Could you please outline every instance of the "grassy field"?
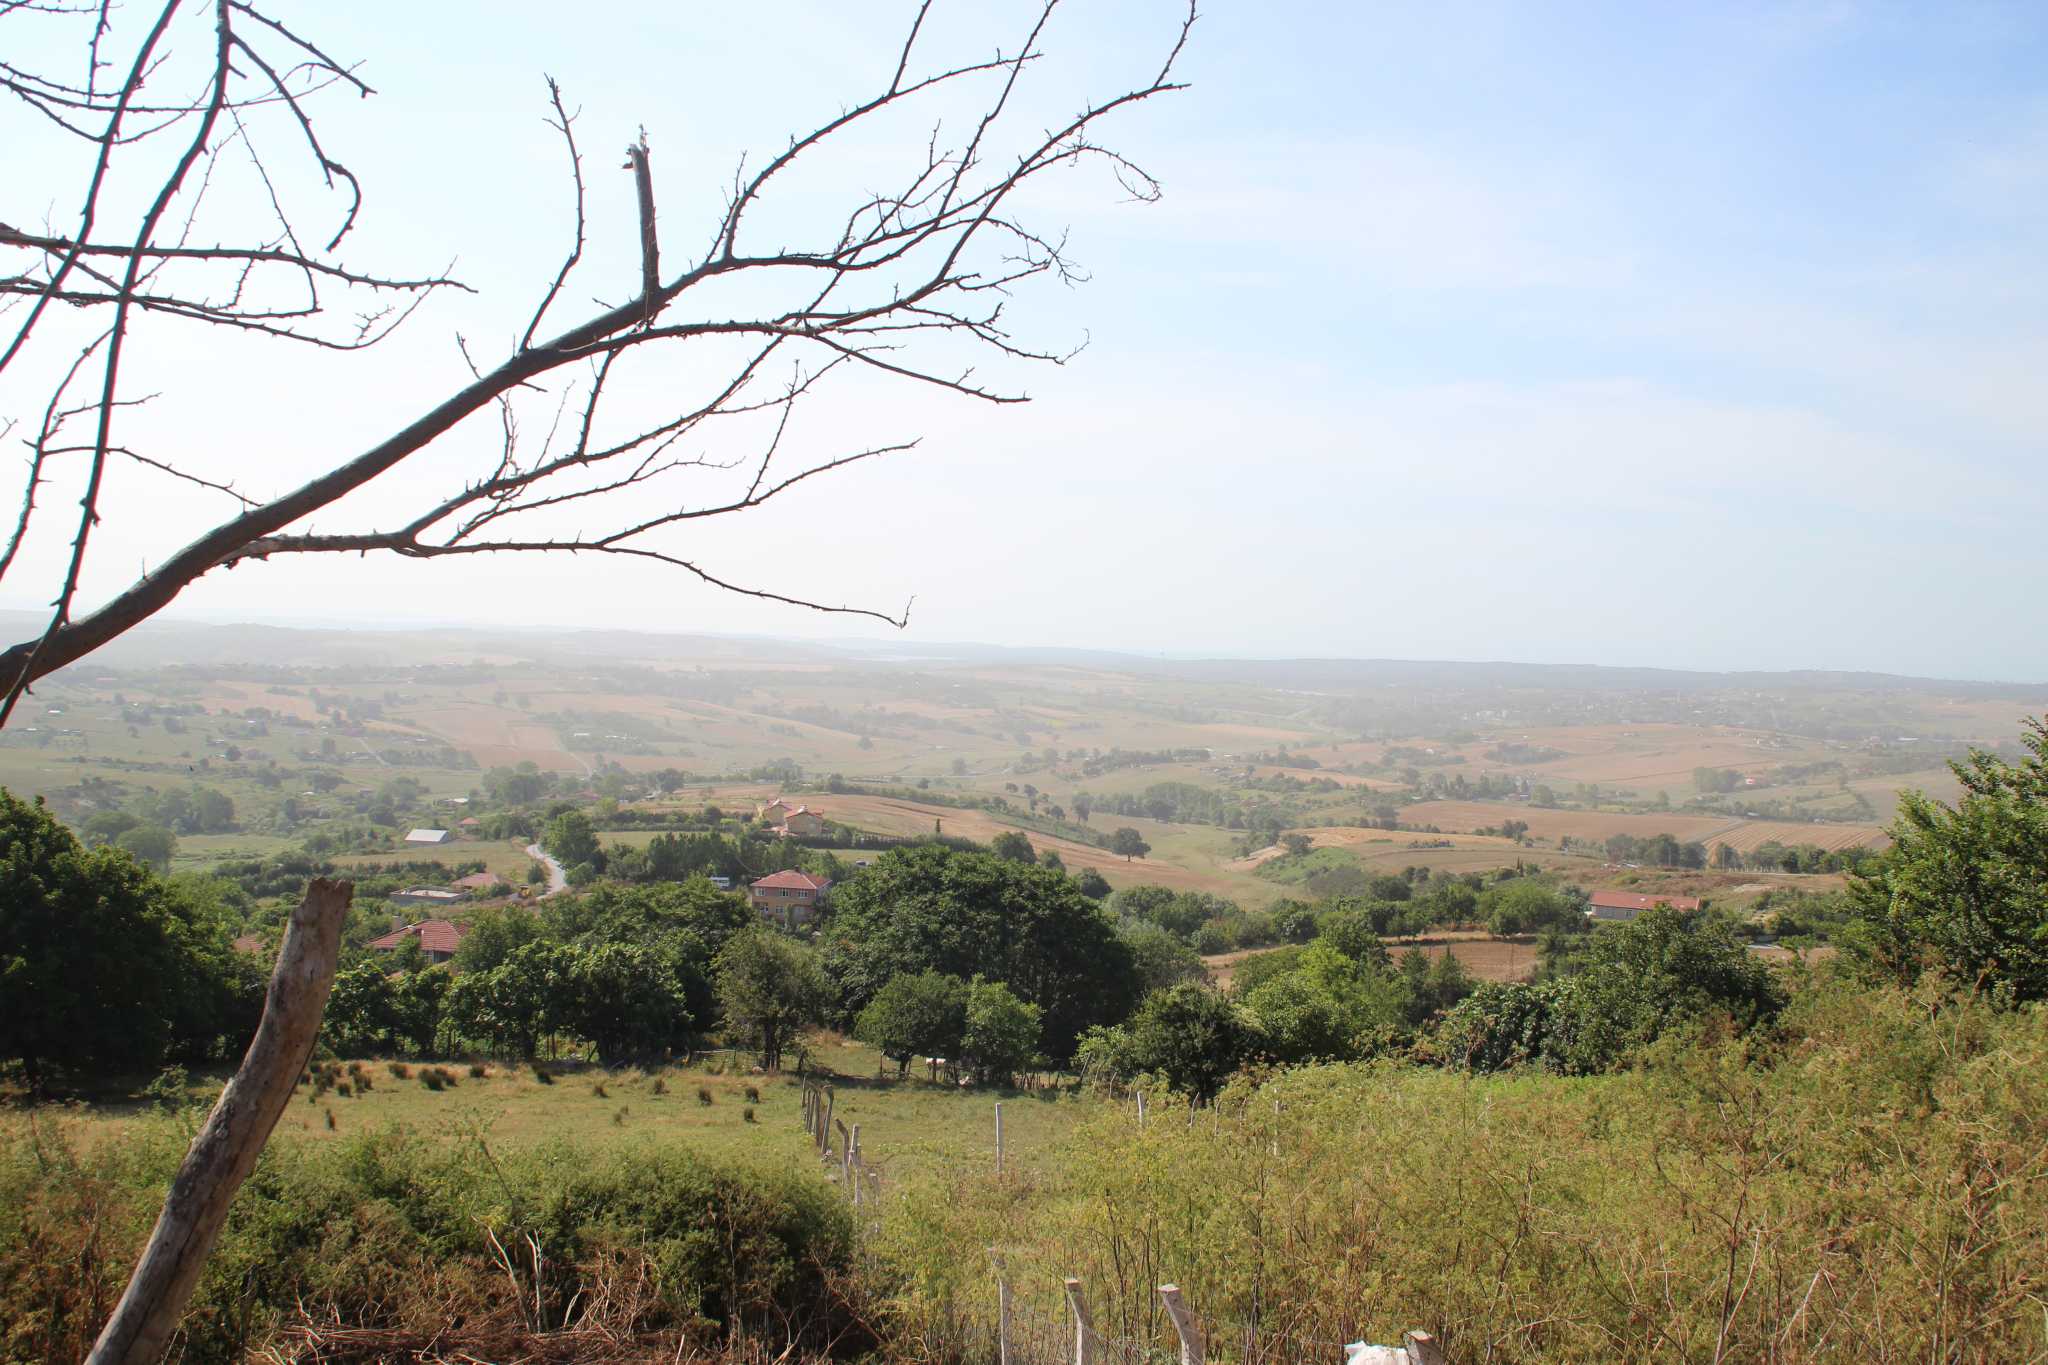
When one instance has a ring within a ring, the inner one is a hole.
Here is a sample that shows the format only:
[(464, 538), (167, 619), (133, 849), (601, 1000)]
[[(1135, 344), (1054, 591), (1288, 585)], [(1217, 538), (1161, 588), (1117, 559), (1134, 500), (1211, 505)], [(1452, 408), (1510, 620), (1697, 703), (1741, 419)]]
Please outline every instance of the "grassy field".
[[(482, 1137), (497, 1151), (509, 1151), (560, 1138), (591, 1151), (652, 1140), (679, 1140), (706, 1152), (783, 1162), (810, 1160), (801, 1122), (801, 1084), (792, 1070), (774, 1076), (759, 1074), (729, 1053), (713, 1053), (693, 1065), (611, 1071), (577, 1062), (543, 1063), (553, 1081), (543, 1084), (531, 1066), (487, 1061), (483, 1077), (473, 1076), (467, 1062), (401, 1063), (362, 1061), (369, 1089), (351, 1083), (348, 1095), (302, 1083), (281, 1120), (272, 1141), (321, 1143), (399, 1128), (453, 1145)], [(1025, 1161), (1054, 1144), (1095, 1101), (1056, 1089), (1027, 1092), (969, 1091), (915, 1073), (900, 1081), (871, 1048), (822, 1032), (806, 1043), (811, 1070), (826, 1075), (835, 1090), (834, 1117), (862, 1126), (862, 1146), (887, 1176), (930, 1176), (993, 1164), (993, 1104), (1004, 1102), (1006, 1160)], [(0, 1123), (54, 1122), (87, 1144), (163, 1122), (163, 1112), (138, 1098), (139, 1086), (132, 1081), (31, 1111), (18, 1098), (0, 1107)], [(210, 1102), (226, 1077), (223, 1072), (195, 1076), (187, 1093), (196, 1104)], [(434, 1065), (455, 1077), (448, 1089), (430, 1090), (420, 1075)]]

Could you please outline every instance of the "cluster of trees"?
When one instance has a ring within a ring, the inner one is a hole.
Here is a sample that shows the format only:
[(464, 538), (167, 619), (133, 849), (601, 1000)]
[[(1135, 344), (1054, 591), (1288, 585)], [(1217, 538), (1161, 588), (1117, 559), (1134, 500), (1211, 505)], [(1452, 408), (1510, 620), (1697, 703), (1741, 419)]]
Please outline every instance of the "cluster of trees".
[(1095, 1028), (1081, 1042), (1076, 1060), (1086, 1075), (1124, 1085), (1149, 1078), (1205, 1100), (1243, 1066), (1395, 1056), (1477, 1071), (1532, 1063), (1571, 1075), (1612, 1069), (1673, 1027), (1715, 1012), (1746, 1029), (1772, 1020), (1784, 1001), (1769, 972), (1716, 917), (1660, 909), (1596, 934), (1574, 973), (1532, 985), (1473, 982), (1450, 952), (1431, 958), (1413, 949), (1394, 962), (1375, 936), (1327, 931), (1312, 944), (1261, 955), (1242, 964), (1228, 994), (1187, 983), (1152, 993), (1125, 1024)]
[(971, 981), (936, 970), (895, 976), (856, 1017), (853, 1033), (896, 1062), (901, 1077), (914, 1057), (923, 1056), (958, 1060), (980, 1084), (1003, 1083), (1037, 1062), (1042, 1038), (1042, 1009), (1021, 999), (1005, 985), (976, 976)]
[(2048, 1000), (2048, 720), (2029, 718), (2024, 725), (2021, 758), (2016, 764), (1979, 750), (1951, 766), (1963, 790), (1952, 808), (1916, 792), (1902, 795), (1899, 816), (1891, 828), (1892, 846), (1849, 874), (1859, 931), (1851, 940), (1852, 953), (1879, 977), (1907, 984), (1932, 972), (1957, 987), (2015, 1003)]
[(1571, 974), (1536, 983), (1488, 983), (1450, 1012), (1429, 1043), (1429, 1051), (1446, 1065), (1483, 1071), (1536, 1063), (1565, 1074), (1588, 1074), (1610, 1069), (1676, 1025), (1715, 1012), (1745, 1030), (1772, 1020), (1785, 1000), (1770, 971), (1720, 917), (1701, 912), (1681, 913), (1659, 905), (1628, 922), (1595, 933)]
[(1039, 1010), (1041, 1051), (1053, 1062), (1065, 1061), (1084, 1029), (1125, 1017), (1142, 991), (1134, 953), (1102, 908), (1057, 869), (982, 852), (967, 852), (936, 844), (889, 850), (835, 891), (832, 912), (822, 938), (823, 967), (836, 996), (834, 1019), (850, 1026), (896, 977), (934, 972), (961, 979), (1001, 983), (1019, 1000)]
[[(1231, 791), (1176, 781), (1151, 784), (1140, 792), (1088, 796), (1086, 807), (1116, 816), (1147, 818), (1160, 821), (1212, 825), (1235, 830), (1258, 830), (1281, 829), (1301, 822), (1306, 808), (1294, 803), (1272, 800), (1262, 796), (1245, 797)], [(1075, 799), (1076, 810), (1084, 808), (1081, 798)]]
[(16, 1064), (33, 1090), (71, 1076), (147, 1070), (169, 1061), (200, 1062), (240, 1055), (260, 1016), (267, 975), (265, 965), (233, 950), (236, 910), (204, 879), (161, 877), (119, 847), (87, 848), (39, 802), (24, 802), (0, 788), (0, 1063)]

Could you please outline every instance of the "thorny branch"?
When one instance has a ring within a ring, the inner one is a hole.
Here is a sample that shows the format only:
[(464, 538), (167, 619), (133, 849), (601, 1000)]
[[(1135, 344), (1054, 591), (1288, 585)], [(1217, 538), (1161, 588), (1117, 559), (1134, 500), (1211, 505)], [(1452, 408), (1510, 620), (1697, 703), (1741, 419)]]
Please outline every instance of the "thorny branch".
[[(287, 554), (386, 551), (410, 558), (517, 553), (601, 554), (659, 563), (736, 594), (905, 625), (908, 614), (829, 604), (730, 581), (653, 533), (757, 508), (815, 477), (915, 446), (909, 439), (799, 458), (791, 416), (828, 378), (866, 373), (906, 379), (996, 404), (1023, 400), (958, 359), (963, 347), (1003, 358), (1061, 363), (1072, 354), (1020, 341), (1004, 313), (1016, 287), (1036, 277), (1082, 280), (1061, 236), (1028, 228), (1014, 206), (1029, 183), (1059, 167), (1099, 160), (1135, 200), (1159, 196), (1153, 177), (1091, 137), (1104, 117), (1167, 91), (1196, 16), (1190, 6), (1150, 79), (1036, 133), (1021, 130), (1018, 93), (1040, 60), (1057, 0), (1043, 4), (1017, 48), (969, 63), (922, 66), (933, 0), (919, 5), (882, 87), (733, 180), (704, 249), (664, 278), (654, 160), (644, 129), (625, 151), (636, 199), (634, 295), (542, 340), (541, 326), (586, 262), (590, 228), (576, 122), (556, 81), (548, 79), (549, 125), (564, 139), (575, 218), (569, 245), (516, 345), (492, 364), (462, 352), (467, 376), (446, 397), (378, 442), (290, 491), (252, 499), (228, 479), (140, 449), (115, 429), (125, 408), (124, 349), (174, 338), (180, 326), (223, 327), (329, 351), (376, 346), (439, 290), (465, 288), (445, 274), (389, 275), (336, 257), (364, 209), (363, 183), (320, 135), (316, 97), (336, 89), (373, 94), (356, 70), (247, 0), (161, 0), (132, 28), (102, 4), (0, 4), (0, 22), (77, 23), (88, 63), (84, 83), (0, 57), (0, 93), (56, 128), (90, 162), (73, 229), (0, 227), (0, 317), (16, 317), (0, 345), (0, 382), (52, 345), (77, 346), (52, 319), (108, 310), (106, 328), (54, 377), (41, 421), (33, 424), (20, 512), (0, 558), (0, 580), (30, 561), (19, 554), (42, 510), (36, 495), (61, 478), (82, 487), (78, 517), (46, 630), (0, 653), (0, 725), (30, 684), (147, 619), (208, 571)], [(939, 119), (888, 190), (866, 193), (808, 246), (758, 248), (748, 227), (771, 192), (849, 132), (942, 99), (974, 99), (964, 137), (948, 145)], [(156, 471), (237, 500), (236, 511), (88, 613), (73, 613), (112, 468)], [(307, 520), (431, 445), (486, 407), (497, 409), (500, 435), (488, 474), (426, 498), (390, 528), (316, 533)], [(655, 363), (667, 393), (677, 366), (737, 348), (725, 375), (652, 417), (616, 398)], [(206, 213), (223, 154), (235, 148), (269, 220), (230, 206), (220, 222)], [(304, 237), (300, 191), (342, 197), (332, 229)], [(669, 480), (717, 470), (739, 480), (740, 492), (691, 496)], [(733, 313), (722, 301), (781, 287), (785, 301), (757, 313)], [(538, 448), (525, 441), (519, 409), (536, 401), (551, 407)], [(108, 230), (109, 204), (146, 203), (129, 230)], [(91, 441), (59, 439), (67, 422), (93, 426)], [(227, 240), (194, 244), (204, 222)], [(29, 426), (0, 414), (0, 436)], [(354, 298), (393, 300), (351, 313)]]

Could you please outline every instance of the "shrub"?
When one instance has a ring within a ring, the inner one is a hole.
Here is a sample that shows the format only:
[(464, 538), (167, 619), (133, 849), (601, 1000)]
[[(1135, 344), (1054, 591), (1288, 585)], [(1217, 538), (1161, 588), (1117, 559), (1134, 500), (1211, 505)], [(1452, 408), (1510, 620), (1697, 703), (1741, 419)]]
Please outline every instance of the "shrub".
[(751, 1124), (756, 1122), (756, 1118), (755, 1109), (751, 1106), (745, 1106), (742, 1111), (743, 1122)]
[(657, 1095), (665, 1094), (667, 1090), (665, 1079), (658, 1075), (653, 1080), (650, 1089), (651, 1093)]
[(744, 1089), (744, 1095), (746, 1100), (751, 1103), (758, 1103), (760, 1100), (760, 1093), (758, 1087), (751, 1085), (747, 1085)]
[(476, 1079), (487, 1079), (490, 1073), (488, 1069), (482, 1062), (473, 1062), (469, 1064), (468, 1071), (471, 1078)]
[(388, 1064), (388, 1071), (394, 1078), (402, 1080), (410, 1079), (412, 1073), (411, 1069), (407, 1064), (397, 1061), (393, 1061)]
[(593, 1083), (592, 1088), (592, 1092), (595, 1097), (602, 1098), (608, 1098), (607, 1090), (603, 1081), (600, 1080)]
[(438, 1092), (444, 1088), (444, 1082), (439, 1072), (432, 1068), (423, 1068), (419, 1074), (419, 1079), (422, 1085), (428, 1090)]
[(713, 1094), (708, 1087), (700, 1086), (697, 1090), (697, 1097), (700, 1105), (711, 1105), (713, 1101)]
[(337, 1128), (336, 1118), (332, 1109), (328, 1108), (325, 1112), (325, 1125), (329, 1130), (333, 1130)]
[[(178, 1358), (196, 1365), (264, 1357), (281, 1324), (301, 1318), (381, 1332), (436, 1335), (447, 1358), (506, 1359), (507, 1347), (483, 1339), (540, 1298), (546, 1322), (559, 1323), (623, 1276), (643, 1288), (609, 1325), (629, 1335), (690, 1327), (741, 1333), (783, 1322), (811, 1324), (796, 1354), (813, 1359), (848, 1322), (829, 1288), (851, 1269), (852, 1223), (840, 1200), (811, 1174), (716, 1161), (679, 1144), (654, 1142), (627, 1152), (595, 1153), (559, 1142), (517, 1150), (490, 1163), (398, 1129), (271, 1145), (239, 1194), (179, 1328)], [(74, 1150), (65, 1127), (0, 1126), (0, 1362), (82, 1360), (119, 1293), (185, 1151), (185, 1129), (169, 1118), (149, 1118)], [(541, 1280), (523, 1275), (523, 1310), (514, 1309), (479, 1218), (515, 1247), (529, 1236), (547, 1251)], [(841, 1343), (857, 1351), (873, 1344), (857, 1335)]]
[(533, 1068), (534, 1076), (537, 1083), (545, 1085), (551, 1085), (555, 1082), (553, 1075), (536, 1062)]

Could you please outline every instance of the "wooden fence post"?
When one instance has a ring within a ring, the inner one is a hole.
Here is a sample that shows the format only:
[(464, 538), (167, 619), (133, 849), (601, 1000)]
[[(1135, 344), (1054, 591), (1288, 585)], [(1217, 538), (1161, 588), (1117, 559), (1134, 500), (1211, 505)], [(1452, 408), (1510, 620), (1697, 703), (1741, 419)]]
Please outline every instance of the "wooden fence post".
[(1181, 1343), (1180, 1357), (1181, 1365), (1204, 1365), (1205, 1353), (1193, 1315), (1183, 1302), (1181, 1292), (1177, 1285), (1161, 1285), (1158, 1291)]
[(1093, 1365), (1094, 1355), (1094, 1336), (1088, 1309), (1080, 1281), (1075, 1278), (1067, 1278), (1063, 1283), (1073, 1319), (1075, 1336), (1074, 1365)]
[(258, 1028), (241, 1063), (193, 1141), (171, 1185), (163, 1208), (126, 1288), (87, 1359), (94, 1365), (152, 1365), (161, 1359), (211, 1251), (235, 1193), (248, 1176), (291, 1097), (312, 1052), (336, 970), (341, 929), (352, 901), (353, 883), (321, 877), (308, 882), (301, 904), (293, 911), (274, 967)]
[(1410, 1365), (1443, 1365), (1443, 1356), (1440, 1345), (1432, 1334), (1422, 1331), (1408, 1331), (1404, 1337), (1404, 1348)]
[(1147, 1114), (1146, 1099), (1143, 1091), (1139, 1089), (1136, 1093), (1136, 1107), (1138, 1124), (1141, 1128), (1145, 1125)]
[(997, 1176), (1001, 1178), (1004, 1168), (1004, 1136), (1002, 1103), (998, 1101), (994, 1105), (995, 1145), (995, 1168)]

